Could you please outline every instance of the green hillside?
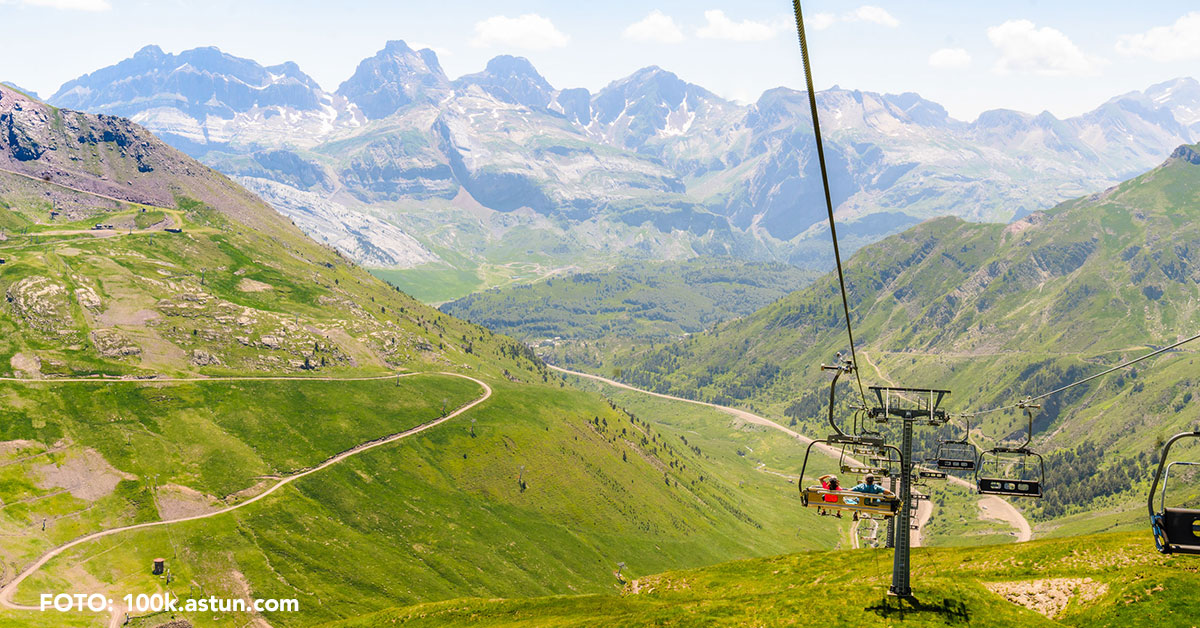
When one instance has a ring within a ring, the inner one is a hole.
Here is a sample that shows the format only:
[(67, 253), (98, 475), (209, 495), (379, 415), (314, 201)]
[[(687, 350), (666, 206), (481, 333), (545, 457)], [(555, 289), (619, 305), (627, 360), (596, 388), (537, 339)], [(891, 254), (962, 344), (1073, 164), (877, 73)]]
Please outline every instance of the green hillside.
[(703, 331), (721, 322), (746, 315), (811, 282), (816, 273), (781, 264), (744, 262), (727, 258), (703, 257), (680, 262), (626, 262), (604, 272), (581, 273), (547, 279), (536, 283), (489, 289), (441, 306), (442, 311), (536, 345), (537, 351), (558, 363), (595, 367), (615, 352)]
[[(1045, 392), (1196, 332), (1200, 325), (1200, 277), (1193, 262), (1200, 245), (1200, 154), (1183, 146), (1161, 167), (1106, 191), (1006, 225), (976, 224), (949, 218), (933, 220), (856, 253), (845, 268), (863, 382), (953, 389), (947, 403), (951, 411), (976, 412)], [(1188, 346), (1046, 400), (1036, 422), (1035, 447), (1049, 455), (1046, 499), (1024, 506), (1043, 523), (1038, 533), (1068, 534), (1135, 525), (1137, 505), (1162, 438), (1196, 423), (1200, 413), (1192, 400), (1198, 383), (1192, 365), (1195, 346)], [(835, 275), (827, 277), (749, 316), (677, 343), (629, 353), (601, 367), (634, 385), (706, 401), (742, 404), (819, 431), (829, 381), (818, 370), (847, 348)], [(984, 447), (1023, 434), (1023, 419), (1014, 411), (991, 413), (977, 419), (972, 439)], [(920, 434), (922, 452), (931, 452), (937, 438), (961, 435), (961, 426)], [(842, 403), (858, 400), (848, 385)]]
[(339, 628), (378, 626), (596, 626), (600, 625), (763, 626), (1031, 626), (1105, 626), (1128, 628), (1143, 626), (1192, 626), (1200, 612), (1200, 600), (1194, 595), (1200, 584), (1194, 557), (1164, 557), (1155, 553), (1150, 535), (1122, 533), (1033, 542), (1028, 544), (965, 549), (915, 549), (913, 583), (915, 602), (901, 602), (884, 595), (890, 579), (891, 554), (888, 550), (814, 552), (749, 560), (640, 578), (626, 584), (621, 596), (566, 596), (525, 599), (463, 599), (392, 610), (330, 625)]
[[(523, 344), (426, 307), (312, 241), (261, 201), (125, 120), (52, 109), (2, 91), (0, 113), (17, 131), (0, 139), (0, 391), (0, 591), (45, 551), (101, 530), (238, 509), (206, 518), (118, 533), (73, 546), (20, 582), (11, 601), (33, 605), (41, 592), (151, 593), (296, 598), (303, 612), (262, 617), (273, 626), (307, 625), (403, 604), (468, 596), (540, 595), (612, 591), (616, 562), (640, 573), (833, 545), (835, 525), (806, 512), (791, 521), (723, 475), (711, 456), (676, 441), (597, 394), (568, 388)], [(108, 626), (109, 617), (2, 610), (0, 626)], [(480, 402), (443, 425), (367, 451), (356, 449)], [(188, 616), (196, 626), (242, 626), (259, 618), (244, 614)], [(171, 582), (148, 572), (155, 556), (168, 559)]]

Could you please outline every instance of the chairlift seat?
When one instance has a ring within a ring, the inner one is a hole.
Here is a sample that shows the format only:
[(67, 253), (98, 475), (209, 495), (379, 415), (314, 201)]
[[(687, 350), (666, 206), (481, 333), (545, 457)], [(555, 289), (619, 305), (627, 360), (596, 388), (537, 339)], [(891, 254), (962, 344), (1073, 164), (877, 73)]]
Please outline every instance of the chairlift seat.
[(1164, 553), (1200, 554), (1200, 509), (1170, 508), (1165, 508), (1163, 512), (1155, 517), (1155, 535), (1162, 538), (1158, 539)]
[[(895, 516), (899, 508), (900, 501), (897, 497), (878, 494), (873, 494), (847, 490), (833, 490), (825, 489), (819, 486), (810, 486), (801, 493), (802, 504), (810, 508), (816, 508), (852, 511), (862, 513), (870, 513), (888, 517)], [(834, 498), (828, 501), (827, 497)]]
[(861, 446), (880, 447), (884, 444), (884, 438), (858, 435), (849, 435), (836, 434), (828, 436), (827, 441), (831, 444), (860, 445)]
[(943, 480), (947, 479), (947, 475), (945, 472), (929, 471), (925, 471), (923, 470), (918, 472), (919, 478), (930, 479), (934, 479)]
[(940, 458), (935, 461), (938, 469), (950, 470), (973, 471), (976, 467), (976, 463), (975, 459), (966, 459)]
[(1042, 497), (1040, 480), (1035, 480), (1004, 478), (992, 478), (982, 477), (977, 480), (977, 489), (980, 494), (1031, 497)]
[(848, 474), (865, 475), (872, 475), (889, 476), (889, 470), (885, 468), (868, 467), (849, 465), (843, 465), (841, 468), (842, 473)]

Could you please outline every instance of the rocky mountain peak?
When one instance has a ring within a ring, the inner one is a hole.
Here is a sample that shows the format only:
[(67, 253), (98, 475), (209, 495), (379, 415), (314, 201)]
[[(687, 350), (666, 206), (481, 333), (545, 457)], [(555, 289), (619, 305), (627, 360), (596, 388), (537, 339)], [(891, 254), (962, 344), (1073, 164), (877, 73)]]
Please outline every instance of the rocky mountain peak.
[(522, 105), (534, 109), (545, 109), (554, 98), (554, 89), (537, 71), (526, 58), (507, 55), (501, 55), (490, 60), (483, 72), (465, 75), (454, 81), (454, 89), (462, 89), (475, 84), (492, 96), (503, 102)]
[(610, 84), (596, 94), (592, 104), (594, 121), (610, 126), (608, 134), (615, 143), (627, 148), (640, 149), (649, 139), (661, 135), (672, 136), (684, 134), (690, 129), (699, 112), (711, 104), (725, 105), (730, 104), (704, 88), (684, 81), (673, 73), (654, 66), (648, 66)]
[(402, 40), (388, 41), (382, 50), (359, 64), (353, 76), (339, 86), (337, 93), (356, 105), (368, 119), (377, 119), (385, 117), (414, 102), (438, 100), (449, 91), (450, 83), (432, 50), (426, 49), (415, 51)]
[(163, 50), (158, 45), (152, 44), (144, 46), (134, 54), (133, 58), (147, 59), (148, 58), (160, 58), (166, 56)]

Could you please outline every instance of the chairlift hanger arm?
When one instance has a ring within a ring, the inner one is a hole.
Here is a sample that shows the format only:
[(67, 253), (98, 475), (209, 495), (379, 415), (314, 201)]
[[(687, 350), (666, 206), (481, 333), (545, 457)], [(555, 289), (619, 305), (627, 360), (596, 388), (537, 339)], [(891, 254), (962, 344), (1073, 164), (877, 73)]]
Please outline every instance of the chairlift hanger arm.
[(1151, 517), (1156, 515), (1153, 504), (1153, 500), (1160, 480), (1163, 476), (1170, 449), (1176, 441), (1186, 438), (1200, 438), (1200, 431), (1193, 431), (1191, 432), (1182, 432), (1173, 436), (1164, 444), (1158, 467), (1154, 476), (1148, 498), (1148, 510)]
[(856, 372), (856, 368), (852, 360), (844, 360), (840, 351), (835, 357), (839, 363), (832, 365), (828, 365), (822, 364), (820, 369), (834, 372), (834, 376), (830, 386), (828, 413), (828, 420), (838, 436), (847, 436), (836, 423), (834, 419), (834, 407), (836, 396), (836, 385), (842, 373)]

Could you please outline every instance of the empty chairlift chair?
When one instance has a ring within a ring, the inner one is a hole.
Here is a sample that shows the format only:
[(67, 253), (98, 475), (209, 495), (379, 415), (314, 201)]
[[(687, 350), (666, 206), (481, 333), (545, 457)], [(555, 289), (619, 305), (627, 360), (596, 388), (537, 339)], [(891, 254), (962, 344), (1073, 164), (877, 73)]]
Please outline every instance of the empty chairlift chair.
[(1018, 447), (1008, 447), (998, 446), (980, 454), (975, 469), (975, 476), (978, 493), (983, 494), (1041, 498), (1044, 478), (1044, 462), (1041, 456), (1027, 447), (1032, 438), (1033, 422), (1032, 409), (1041, 407), (1023, 402), (1020, 406), (1028, 416), (1029, 422), (1027, 440)]
[[(1176, 470), (1176, 477), (1189, 468), (1200, 467), (1200, 462), (1177, 461), (1168, 463), (1168, 455), (1173, 444), (1182, 439), (1200, 439), (1200, 431), (1178, 433), (1165, 443), (1159, 464), (1153, 480), (1148, 499), (1148, 507), (1151, 525), (1156, 547), (1161, 553), (1200, 554), (1200, 509), (1167, 507), (1168, 484), (1172, 470)], [(1157, 512), (1154, 506), (1154, 497), (1161, 480), (1162, 487)]]
[(978, 452), (974, 445), (969, 442), (970, 430), (970, 415), (963, 415), (966, 422), (966, 431), (961, 439), (949, 439), (940, 441), (935, 456), (932, 460), (939, 469), (947, 471), (975, 471), (977, 462)]

